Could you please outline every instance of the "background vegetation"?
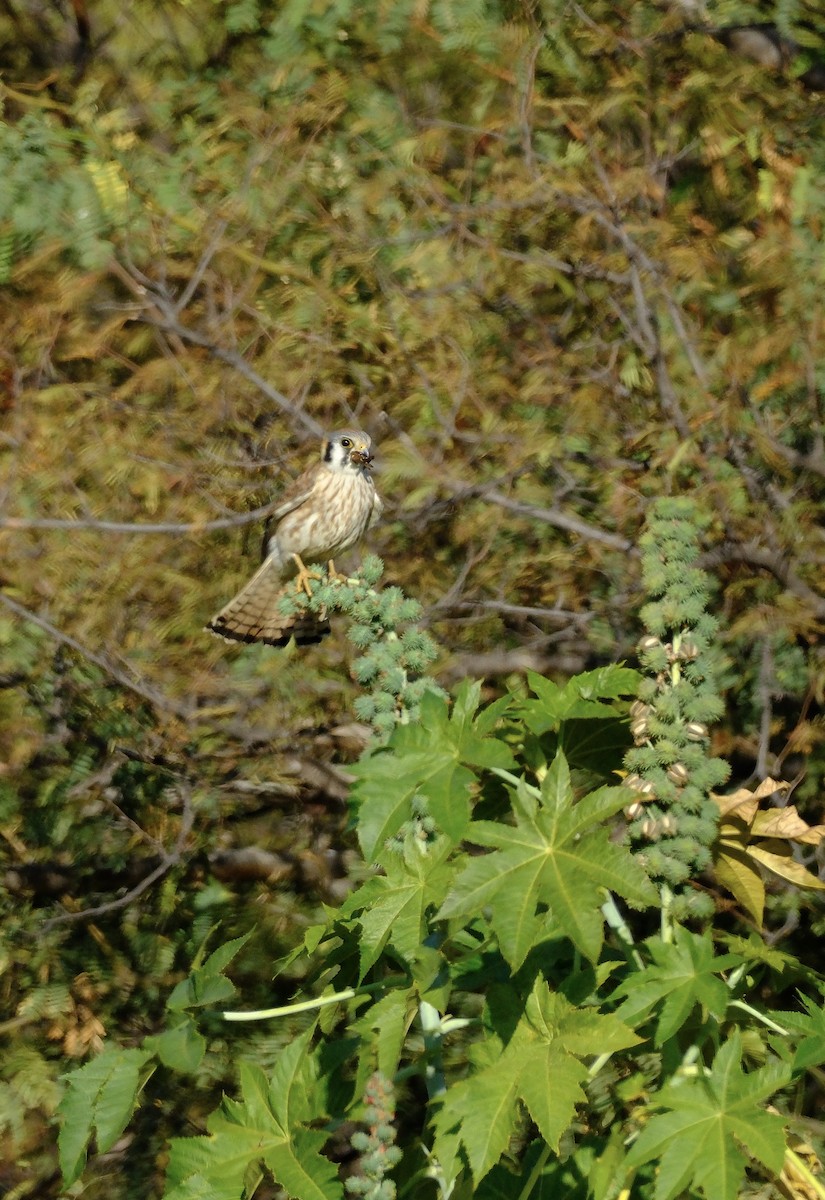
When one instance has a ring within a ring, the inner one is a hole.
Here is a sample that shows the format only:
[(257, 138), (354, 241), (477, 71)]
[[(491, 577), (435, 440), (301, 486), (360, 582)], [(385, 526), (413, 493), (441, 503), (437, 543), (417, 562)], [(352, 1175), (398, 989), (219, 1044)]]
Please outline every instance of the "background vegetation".
[[(823, 487), (823, 99), (801, 80), (822, 57), (825, 20), (819, 3), (667, 5), (439, 3), (149, 3), (46, 6), (8, 0), (0, 13), (0, 496), (0, 757), (0, 823), (5, 863), (1, 957), (7, 1051), (0, 1066), (1, 1186), (15, 1196), (59, 1194), (52, 1121), (68, 1065), (166, 1028), (166, 1001), (218, 921), (221, 942), (256, 929), (232, 969), (246, 1004), (272, 1005), (271, 961), (295, 945), (323, 902), (340, 903), (361, 866), (345, 824), (349, 771), (370, 734), (355, 718), (350, 645), (340, 636), (308, 654), (228, 647), (199, 631), (257, 560), (260, 519), (278, 481), (302, 467), (323, 429), (357, 422), (375, 437), (387, 519), (371, 540), (386, 562), (385, 579), (419, 600), (443, 654), (434, 673), (447, 688), (469, 674), (484, 677), (487, 698), (521, 687), (525, 668), (556, 678), (630, 656), (642, 630), (639, 534), (651, 501), (669, 493), (692, 494), (706, 517), (701, 564), (711, 574), (725, 712), (713, 729), (713, 752), (731, 764), (734, 783), (801, 776), (793, 801), (817, 824), (823, 766)], [(290, 1030), (229, 1036), (218, 1018), (184, 1101), (156, 1074), (128, 1137), (94, 1162), (86, 1195), (160, 1196), (169, 1135), (197, 1133), (244, 1057), (269, 1070)], [(768, 896), (765, 939), (803, 960), (822, 924), (816, 904), (785, 888)], [(797, 48), (778, 72), (741, 58), (717, 31), (767, 21)]]

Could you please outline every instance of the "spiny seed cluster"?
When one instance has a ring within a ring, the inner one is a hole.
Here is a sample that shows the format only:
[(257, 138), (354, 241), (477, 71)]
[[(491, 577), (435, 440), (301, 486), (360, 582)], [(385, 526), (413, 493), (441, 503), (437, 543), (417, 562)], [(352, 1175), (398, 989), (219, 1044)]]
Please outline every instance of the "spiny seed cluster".
[(690, 500), (667, 498), (656, 502), (641, 540), (644, 585), (651, 600), (641, 611), (647, 631), (637, 645), (640, 662), (647, 674), (629, 716), (634, 746), (624, 758), (628, 773), (624, 783), (638, 796), (626, 809), (630, 836), (639, 848), (638, 855), (651, 877), (669, 885), (677, 895), (677, 908), (685, 915), (705, 916), (711, 901), (685, 886), (710, 864), (719, 811), (708, 793), (727, 779), (728, 764), (709, 755), (709, 726), (723, 711), (713, 672), (717, 623), (708, 611), (710, 588), (706, 574), (695, 565), (699, 552), (699, 523), (695, 507)]
[(410, 801), (411, 817), (401, 825), (395, 835), (387, 840), (387, 848), (401, 854), (408, 848), (413, 848), (425, 854), (438, 838), (438, 827), (430, 812), (426, 797), (419, 793), (415, 793)]
[(370, 722), (378, 733), (388, 734), (396, 723), (406, 723), (416, 718), (421, 700), (426, 691), (444, 692), (424, 671), (438, 657), (438, 647), (430, 636), (412, 624), (420, 617), (421, 605), (396, 587), (375, 589), (383, 572), (383, 563), (377, 556), (366, 556), (357, 577), (346, 579), (330, 578), (324, 568), (317, 568), (310, 581), (310, 596), (301, 590), (281, 599), (291, 613), (307, 610), (324, 615), (331, 612), (341, 612), (349, 618), (348, 638), (361, 653), (351, 664), (351, 676), (366, 691), (354, 701), (358, 718)]
[(347, 1180), (345, 1186), (349, 1195), (362, 1197), (366, 1200), (396, 1200), (396, 1187), (392, 1180), (384, 1177), (400, 1161), (402, 1154), (395, 1144), (396, 1130), (394, 1125), (395, 1111), (395, 1097), (392, 1082), (380, 1072), (376, 1072), (368, 1080), (364, 1095), (365, 1110), (364, 1117), (369, 1130), (354, 1132), (350, 1140), (353, 1148), (359, 1152), (358, 1174)]

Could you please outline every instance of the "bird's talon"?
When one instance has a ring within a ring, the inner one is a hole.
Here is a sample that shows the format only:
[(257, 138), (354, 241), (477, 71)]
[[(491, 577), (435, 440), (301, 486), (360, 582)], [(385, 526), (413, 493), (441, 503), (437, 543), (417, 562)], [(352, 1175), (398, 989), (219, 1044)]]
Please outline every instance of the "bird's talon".
[(328, 565), (328, 575), (330, 582), (339, 582), (344, 583), (348, 582), (348, 577), (337, 570), (334, 564), (334, 560), (329, 560)]
[(309, 571), (298, 554), (294, 554), (291, 556), (296, 563), (298, 569), (295, 579), (296, 591), (304, 591), (308, 598), (312, 597), (312, 590), (310, 582), (313, 579), (317, 580), (319, 577), (318, 572)]

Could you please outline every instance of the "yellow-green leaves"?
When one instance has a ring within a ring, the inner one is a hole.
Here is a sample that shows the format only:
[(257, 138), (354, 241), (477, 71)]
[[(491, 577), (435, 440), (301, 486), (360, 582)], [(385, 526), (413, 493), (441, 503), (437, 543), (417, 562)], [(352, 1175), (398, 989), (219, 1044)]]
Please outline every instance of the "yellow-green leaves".
[(708, 1072), (700, 1064), (694, 1075), (674, 1079), (659, 1092), (653, 1107), (665, 1110), (652, 1118), (630, 1150), (626, 1166), (633, 1168), (655, 1159), (659, 1161), (655, 1192), (656, 1200), (670, 1200), (679, 1194), (700, 1192), (708, 1200), (736, 1200), (749, 1155), (775, 1175), (780, 1172), (785, 1154), (784, 1124), (780, 1116), (762, 1111), (764, 1102), (788, 1082), (790, 1071), (786, 1065), (777, 1063), (746, 1074), (741, 1065), (741, 1038), (735, 1033), (721, 1048)]
[(637, 1043), (638, 1039), (620, 1020), (590, 1008), (576, 1007), (539, 979), (525, 1000), (503, 985), (491, 990), (485, 1011), (489, 1050), (483, 1066), (452, 1087), (436, 1115), (434, 1152), (453, 1178), (465, 1156), (476, 1185), (498, 1161), (508, 1146), (520, 1103), (525, 1106), (546, 1142), (557, 1151), (560, 1137), (574, 1118), (576, 1106), (586, 1099), (581, 1086), (589, 1074), (583, 1058), (620, 1051)]
[(627, 794), (619, 788), (603, 788), (576, 802), (566, 761), (560, 752), (543, 781), (540, 791), (524, 783), (512, 791), (515, 825), (477, 821), (467, 831), (467, 840), (491, 849), (492, 853), (470, 859), (441, 908), (443, 918), (470, 918), (487, 910), (504, 956), (515, 971), (521, 964), (532, 946), (543, 937), (567, 936), (590, 961), (597, 960), (603, 939), (602, 905), (607, 889), (643, 905), (655, 902), (657, 892), (627, 850), (611, 842), (606, 822), (627, 803)]

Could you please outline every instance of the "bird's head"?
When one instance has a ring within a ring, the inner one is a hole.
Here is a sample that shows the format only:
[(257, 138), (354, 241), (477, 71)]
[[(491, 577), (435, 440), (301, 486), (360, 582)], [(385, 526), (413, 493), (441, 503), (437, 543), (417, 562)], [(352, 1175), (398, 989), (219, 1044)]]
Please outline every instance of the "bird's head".
[(324, 444), (323, 453), (323, 460), (331, 470), (348, 472), (365, 470), (371, 465), (373, 458), (371, 451), (371, 439), (366, 433), (359, 431), (344, 430), (331, 435)]

